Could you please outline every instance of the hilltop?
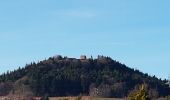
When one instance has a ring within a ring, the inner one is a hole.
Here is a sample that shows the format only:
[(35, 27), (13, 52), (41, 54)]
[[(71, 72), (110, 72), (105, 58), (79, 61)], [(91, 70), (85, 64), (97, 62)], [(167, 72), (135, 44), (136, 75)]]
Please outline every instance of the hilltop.
[(42, 96), (46, 95), (51, 96), (69, 96), (86, 95), (106, 97), (124, 97), (128, 95), (133, 89), (139, 85), (144, 83), (148, 85), (150, 95), (165, 96), (170, 94), (170, 88), (166, 84), (167, 80), (161, 80), (154, 76), (150, 76), (146, 73), (144, 73), (129, 67), (109, 57), (101, 56), (96, 57), (98, 58), (93, 59), (93, 57), (87, 59), (86, 56), (81, 56), (80, 59), (64, 57), (59, 55), (57, 56), (51, 57), (46, 60), (41, 61), (37, 63), (34, 62), (16, 70), (8, 72), (4, 74), (0, 75), (0, 96), (9, 95), (13, 95), (36, 96)]

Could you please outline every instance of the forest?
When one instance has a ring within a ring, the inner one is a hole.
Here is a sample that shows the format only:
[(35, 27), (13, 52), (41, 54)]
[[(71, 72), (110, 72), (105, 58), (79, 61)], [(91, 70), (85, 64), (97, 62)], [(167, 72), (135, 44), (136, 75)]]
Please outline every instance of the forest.
[(23, 67), (18, 68), (18, 69), (13, 71), (9, 71), (1, 75), (0, 76), (0, 96), (9, 95), (13, 95), (17, 94), (26, 95), (42, 96), (46, 95), (51, 96), (69, 96), (86, 95), (104, 97), (120, 97), (120, 98), (128, 96), (128, 94), (136, 88), (141, 84), (147, 84), (150, 96), (160, 97), (170, 95), (170, 87), (166, 84), (167, 80), (158, 79), (156, 76), (151, 76), (136, 69), (131, 68), (109, 57), (103, 56), (99, 56), (96, 58), (91, 57), (87, 59), (85, 55), (78, 59), (74, 58), (63, 57), (59, 55), (57, 56), (51, 57), (42, 61), (36, 62), (38, 63), (33, 62)]

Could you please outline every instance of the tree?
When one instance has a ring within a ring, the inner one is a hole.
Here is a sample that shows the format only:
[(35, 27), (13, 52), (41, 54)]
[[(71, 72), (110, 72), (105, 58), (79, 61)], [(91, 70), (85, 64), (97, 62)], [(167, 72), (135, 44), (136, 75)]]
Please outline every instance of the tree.
[(139, 89), (140, 90), (135, 90), (131, 92), (129, 96), (129, 100), (150, 100), (148, 94), (146, 87), (145, 86), (147, 85), (142, 84)]

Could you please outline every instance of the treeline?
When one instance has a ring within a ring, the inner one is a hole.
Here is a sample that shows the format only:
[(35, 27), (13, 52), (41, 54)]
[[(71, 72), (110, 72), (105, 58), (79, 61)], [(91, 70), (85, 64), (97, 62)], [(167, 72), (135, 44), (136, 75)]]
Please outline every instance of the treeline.
[[(52, 96), (76, 96), (81, 94), (83, 95), (87, 95), (107, 97), (125, 97), (137, 86), (144, 83), (147, 84), (150, 89), (154, 93), (158, 93), (158, 96), (165, 96), (170, 94), (170, 88), (165, 83), (168, 81), (159, 79), (154, 76), (150, 76), (141, 72), (137, 70), (132, 69), (123, 64), (122, 64), (117, 61), (113, 60), (109, 57), (100, 56), (96, 59), (91, 58), (87, 59), (77, 59), (58, 56), (56, 57), (52, 57), (47, 60), (42, 61), (37, 63), (32, 63), (24, 67), (14, 71), (8, 72), (0, 76), (0, 90), (6, 91), (2, 93), (0, 91), (0, 95), (4, 94), (11, 93), (11, 91), (15, 92), (14, 85), (19, 80), (23, 80), (21, 81), (25, 86), (29, 86), (34, 95), (39, 96), (47, 95)], [(10, 84), (11, 88), (7, 90), (3, 87)]]

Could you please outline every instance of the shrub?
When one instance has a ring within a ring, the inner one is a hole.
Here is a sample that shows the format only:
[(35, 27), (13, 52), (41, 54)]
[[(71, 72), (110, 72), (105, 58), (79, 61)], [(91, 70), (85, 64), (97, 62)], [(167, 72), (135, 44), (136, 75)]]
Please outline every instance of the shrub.
[(141, 85), (139, 90), (135, 90), (131, 92), (129, 96), (129, 100), (150, 100), (145, 86), (144, 84), (142, 85)]
[(168, 97), (167, 95), (167, 100), (170, 100), (170, 94)]

